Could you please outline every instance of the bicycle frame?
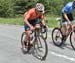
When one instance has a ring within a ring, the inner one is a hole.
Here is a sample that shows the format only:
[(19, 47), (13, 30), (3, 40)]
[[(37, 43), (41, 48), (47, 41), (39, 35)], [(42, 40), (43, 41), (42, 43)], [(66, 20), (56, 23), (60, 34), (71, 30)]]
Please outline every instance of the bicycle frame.
[[(69, 35), (71, 36), (69, 37), (70, 38), (70, 42), (72, 47), (73, 47), (73, 49), (75, 49), (75, 47), (74, 47), (75, 45), (73, 45), (73, 42), (75, 42), (73, 39), (75, 38), (75, 26), (74, 23), (73, 24), (72, 23), (70, 28), (67, 28), (67, 30), (68, 32), (67, 32), (67, 36), (63, 35), (63, 30), (64, 30), (63, 26), (62, 26), (62, 22), (59, 20), (60, 22), (59, 23), (60, 23), (60, 26), (59, 27), (56, 27), (52, 30), (52, 39), (54, 44), (55, 44), (56, 46), (61, 46), (65, 42)], [(58, 32), (56, 33), (56, 32)], [(57, 34), (57, 33), (59, 33)], [(73, 21), (72, 21), (73, 22)], [(59, 35), (58, 34), (59, 34)], [(74, 36), (73, 35), (74, 35)], [(74, 37), (74, 38), (73, 38)], [(73, 40), (73, 41), (72, 40)]]
[[(73, 32), (73, 29), (75, 26), (74, 24), (68, 25), (68, 24), (66, 25), (70, 27), (68, 28), (67, 26), (67, 31), (66, 38), (67, 40), (67, 37), (71, 34), (69, 33)], [(62, 22), (61, 18), (60, 18), (56, 20), (60, 21), (60, 25), (59, 28), (62, 29), (63, 25), (62, 27), (62, 23), (61, 20)], [(63, 36), (64, 38), (64, 35)]]

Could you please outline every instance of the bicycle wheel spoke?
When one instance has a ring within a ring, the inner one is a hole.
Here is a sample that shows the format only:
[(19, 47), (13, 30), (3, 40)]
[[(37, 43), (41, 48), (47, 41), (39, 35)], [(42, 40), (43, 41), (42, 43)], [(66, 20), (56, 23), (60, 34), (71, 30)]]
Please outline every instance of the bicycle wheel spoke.
[(54, 28), (56, 29), (53, 29), (52, 33), (52, 37), (53, 43), (57, 46), (61, 46), (63, 42), (62, 39), (62, 34), (59, 28)]
[(45, 40), (43, 40), (45, 39), (39, 36), (37, 41), (38, 41), (36, 45), (35, 43), (35, 54), (36, 54), (38, 58), (42, 58), (47, 56), (47, 50), (48, 52), (47, 47), (47, 45)]

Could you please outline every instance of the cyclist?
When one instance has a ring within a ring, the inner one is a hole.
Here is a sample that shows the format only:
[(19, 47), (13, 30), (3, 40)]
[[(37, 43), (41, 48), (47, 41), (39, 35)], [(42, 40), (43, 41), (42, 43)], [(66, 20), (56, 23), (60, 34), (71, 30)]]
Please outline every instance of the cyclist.
[[(44, 5), (41, 3), (37, 3), (35, 7), (28, 10), (24, 15), (24, 28), (26, 33), (26, 37), (24, 42), (22, 46), (23, 50), (27, 50), (26, 45), (27, 42), (26, 41), (30, 38), (30, 34), (32, 31), (33, 30), (36, 28), (40, 28), (40, 23), (39, 25), (40, 21), (40, 18), (43, 25), (45, 25), (44, 18), (45, 17), (44, 14)], [(24, 45), (24, 43), (25, 43), (25, 44)]]
[(67, 26), (71, 27), (71, 24), (74, 19), (72, 13), (75, 8), (75, 0), (72, 2), (70, 2), (66, 4), (62, 10), (62, 21), (63, 29), (62, 27), (64, 39), (68, 38), (67, 37), (67, 32), (66, 34), (67, 30)]

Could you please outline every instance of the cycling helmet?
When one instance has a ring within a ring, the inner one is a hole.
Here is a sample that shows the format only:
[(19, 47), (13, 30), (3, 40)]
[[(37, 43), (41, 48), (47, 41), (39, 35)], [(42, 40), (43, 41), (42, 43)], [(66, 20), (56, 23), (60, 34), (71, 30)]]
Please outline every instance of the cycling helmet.
[(72, 8), (75, 9), (75, 0), (73, 2)]
[(37, 3), (35, 7), (36, 9), (37, 10), (44, 13), (44, 5), (40, 3)]

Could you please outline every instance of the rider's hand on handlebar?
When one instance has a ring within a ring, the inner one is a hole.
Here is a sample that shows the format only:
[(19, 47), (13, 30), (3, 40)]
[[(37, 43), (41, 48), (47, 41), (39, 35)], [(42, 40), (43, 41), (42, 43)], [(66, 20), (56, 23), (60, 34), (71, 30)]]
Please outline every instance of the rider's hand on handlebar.
[(30, 26), (30, 30), (34, 30), (35, 28), (32, 26)]
[(67, 22), (68, 25), (72, 25), (71, 24), (70, 20), (69, 22)]

